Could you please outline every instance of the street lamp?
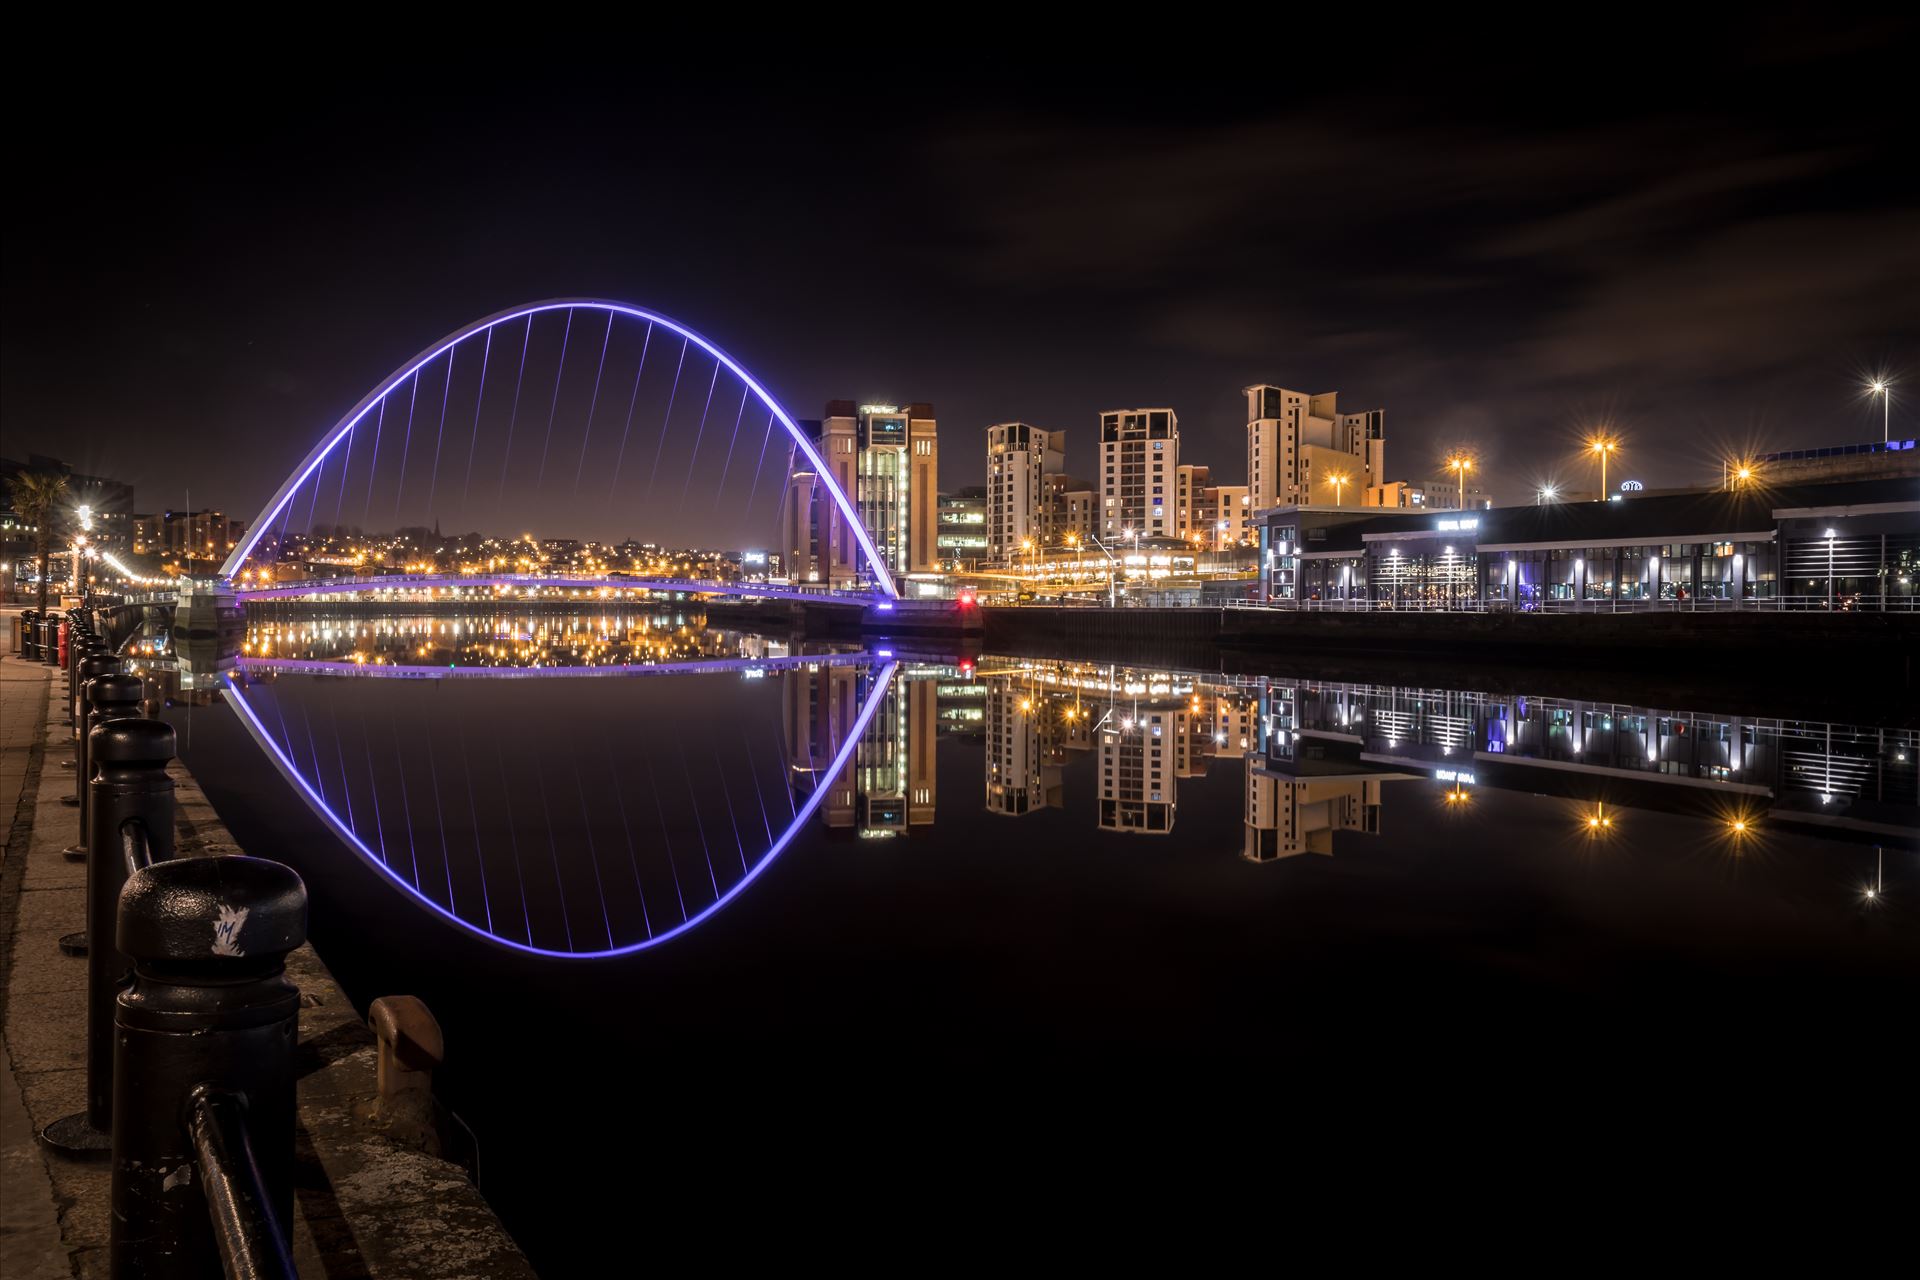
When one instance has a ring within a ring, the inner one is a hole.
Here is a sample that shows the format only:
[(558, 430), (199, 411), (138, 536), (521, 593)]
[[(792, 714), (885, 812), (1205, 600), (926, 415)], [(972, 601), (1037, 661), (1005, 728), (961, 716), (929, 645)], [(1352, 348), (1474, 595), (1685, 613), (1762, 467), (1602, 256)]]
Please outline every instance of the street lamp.
[(1350, 477), (1343, 473), (1335, 473), (1329, 477), (1329, 483), (1334, 487), (1336, 499), (1335, 505), (1337, 509), (1341, 504), (1342, 491), (1350, 481)]
[(1884, 379), (1876, 379), (1869, 386), (1869, 394), (1878, 395), (1883, 400), (1883, 444), (1890, 442), (1890, 384)]
[(1465, 476), (1472, 468), (1472, 460), (1464, 456), (1457, 455), (1447, 460), (1446, 468), (1457, 473), (1459, 484), (1459, 501), (1457, 510), (1465, 511), (1464, 497), (1464, 486)]
[(1611, 437), (1600, 436), (1588, 440), (1590, 450), (1598, 456), (1601, 473), (1600, 489), (1598, 500), (1605, 501), (1607, 497), (1607, 465), (1611, 455), (1619, 449), (1618, 441)]
[(1556, 485), (1549, 484), (1540, 487), (1537, 493), (1537, 505), (1547, 505), (1559, 500), (1559, 492)]

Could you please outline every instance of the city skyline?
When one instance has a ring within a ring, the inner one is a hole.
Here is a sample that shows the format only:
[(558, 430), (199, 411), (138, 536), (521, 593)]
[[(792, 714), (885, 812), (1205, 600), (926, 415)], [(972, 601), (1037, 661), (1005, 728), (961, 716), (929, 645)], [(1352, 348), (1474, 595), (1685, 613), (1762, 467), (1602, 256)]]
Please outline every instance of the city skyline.
[[(141, 101), (103, 156), (81, 155), (55, 130), (28, 140), (23, 163), (42, 195), (10, 237), (1, 405), (8, 456), (50, 452), (86, 472), (127, 478), (158, 508), (215, 507), (246, 520), (266, 501), (256, 476), (287, 470), (317, 435), (403, 358), (472, 316), (532, 298), (586, 294), (629, 299), (681, 317), (728, 347), (797, 415), (846, 393), (889, 404), (931, 398), (952, 438), (1012, 420), (1068, 433), (1067, 472), (1093, 474), (1099, 413), (1109, 405), (1170, 405), (1181, 417), (1185, 453), (1231, 483), (1245, 428), (1238, 389), (1265, 381), (1393, 410), (1396, 479), (1436, 480), (1452, 450), (1471, 445), (1508, 488), (1585, 479), (1575, 461), (1583, 432), (1604, 424), (1626, 440), (1625, 474), (1655, 488), (1695, 479), (1730, 454), (1877, 439), (1881, 405), (1859, 392), (1873, 376), (1894, 376), (1893, 426), (1913, 434), (1907, 362), (1920, 336), (1912, 167), (1884, 163), (1897, 147), (1897, 52), (1911, 23), (1863, 24), (1809, 43), (1762, 23), (1712, 64), (1634, 44), (1635, 75), (1660, 92), (1592, 104), (1576, 76), (1529, 69), (1515, 47), (1502, 92), (1534, 96), (1526, 125), (1438, 71), (1418, 43), (1369, 50), (1365, 89), (1334, 83), (1294, 110), (1248, 88), (1197, 84), (1160, 118), (1092, 110), (1064, 91), (1025, 86), (984, 106), (960, 70), (929, 69), (927, 98), (903, 104), (822, 103), (781, 75), (714, 101), (694, 69), (615, 93), (577, 75), (510, 102), (460, 83), (394, 86), (386, 111), (337, 113), (304, 95), (298, 76), (257, 86), (261, 125), (289, 142), (263, 154), (250, 127), (221, 127), (193, 88), (154, 95), (132, 69), (94, 103), (103, 112)], [(778, 185), (783, 217), (754, 235), (733, 209), (756, 182)], [(1772, 104), (1775, 81), (1838, 77), (1845, 99)], [(551, 523), (568, 495), (524, 493), (502, 524)], [(985, 482), (978, 450), (950, 448), (943, 488)], [(917, 214), (902, 223), (852, 196), (864, 185), (906, 196)], [(148, 194), (136, 217), (124, 219), (109, 187), (129, 176)], [(914, 282), (912, 307), (881, 305), (893, 280)], [(576, 536), (660, 536), (629, 521)], [(701, 514), (688, 542), (730, 541)], [(494, 144), (485, 167), (465, 163), (478, 136)], [(1597, 68), (1624, 51), (1604, 43), (1584, 53)], [(85, 374), (102, 357), (124, 371), (108, 381)], [(269, 261), (275, 296), (259, 298), (253, 283)], [(861, 299), (818, 324), (826, 298)], [(750, 141), (773, 127), (780, 155)]]

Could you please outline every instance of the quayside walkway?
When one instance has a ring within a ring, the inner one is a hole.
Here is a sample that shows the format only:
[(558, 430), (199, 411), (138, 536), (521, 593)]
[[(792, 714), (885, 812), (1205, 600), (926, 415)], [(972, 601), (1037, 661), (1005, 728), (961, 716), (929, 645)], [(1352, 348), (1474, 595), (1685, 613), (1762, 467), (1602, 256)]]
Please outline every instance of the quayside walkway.
[[(0, 1274), (11, 1280), (108, 1275), (110, 1161), (77, 1160), (47, 1151), (34, 1136), (47, 1123), (85, 1108), (85, 960), (61, 953), (57, 939), (83, 925), (85, 866), (61, 856), (76, 834), (76, 810), (60, 802), (73, 785), (60, 670), (0, 654), (0, 1022), (5, 1071), (0, 1073)], [(293, 1254), (305, 1277), (531, 1277), (533, 1272), (461, 1167), (392, 1141), (356, 1118), (356, 1108), (376, 1094), (376, 1040), (309, 945), (289, 955), (286, 974), (300, 989)], [(182, 858), (240, 852), (190, 775), (175, 761), (177, 853)]]

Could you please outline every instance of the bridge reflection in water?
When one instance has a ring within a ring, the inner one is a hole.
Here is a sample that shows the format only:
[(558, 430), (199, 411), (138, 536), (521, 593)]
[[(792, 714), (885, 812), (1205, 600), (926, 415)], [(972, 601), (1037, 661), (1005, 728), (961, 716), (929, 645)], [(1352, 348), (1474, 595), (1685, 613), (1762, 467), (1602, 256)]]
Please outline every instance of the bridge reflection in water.
[(696, 926), (743, 893), (807, 826), (873, 841), (917, 836), (939, 817), (937, 742), (952, 735), (979, 744), (983, 810), (1009, 820), (1051, 809), (1085, 814), (1090, 829), (1133, 836), (1170, 837), (1180, 826), (1182, 786), (1227, 767), (1240, 774), (1239, 856), (1260, 864), (1304, 854), (1361, 853), (1402, 808), (1410, 821), (1476, 816), (1475, 797), (1497, 788), (1563, 798), (1569, 838), (1630, 837), (1633, 809), (1698, 817), (1703, 846), (1790, 827), (1868, 842), (1909, 843), (1919, 815), (1920, 736), (1911, 730), (1470, 691), (1216, 675), (1024, 659), (920, 660), (705, 627), (699, 614), (641, 611), (569, 616), (500, 613), (468, 618), (325, 619), (254, 625), (222, 695), (276, 768), (346, 844), (421, 907), (507, 948), (574, 958), (642, 951)]

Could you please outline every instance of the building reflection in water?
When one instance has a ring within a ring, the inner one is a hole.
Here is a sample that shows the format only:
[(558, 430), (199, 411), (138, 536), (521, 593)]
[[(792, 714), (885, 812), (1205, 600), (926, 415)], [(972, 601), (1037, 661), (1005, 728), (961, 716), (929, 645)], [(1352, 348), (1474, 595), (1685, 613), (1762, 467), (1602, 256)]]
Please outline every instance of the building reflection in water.
[(859, 672), (847, 667), (794, 668), (783, 673), (783, 724), (791, 785), (797, 799), (825, 790), (818, 814), (823, 825), (833, 830), (852, 830), (861, 838), (882, 839), (909, 834), (911, 828), (932, 825), (937, 810), (936, 739), (940, 724), (939, 693), (941, 682), (958, 676), (957, 667), (909, 663), (898, 670), (850, 761), (834, 777), (825, 776), (860, 708)]
[(1871, 835), (1912, 833), (1920, 743), (1914, 730), (1692, 712), (1557, 698), (1344, 683), (1213, 677), (1103, 665), (987, 659), (977, 679), (985, 688), (984, 804), (989, 812), (1011, 816), (1067, 807), (1066, 770), (1076, 751), (1097, 751), (1095, 826), (1120, 833), (1168, 834), (1178, 821), (1180, 781), (1202, 776), (1222, 757), (1244, 760), (1242, 856), (1256, 863), (1333, 850), (1335, 832), (1379, 833), (1387, 782), (1431, 778), (1458, 802), (1478, 785), (1714, 815), (1769, 810), (1778, 818)]

